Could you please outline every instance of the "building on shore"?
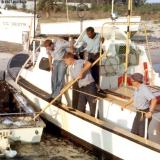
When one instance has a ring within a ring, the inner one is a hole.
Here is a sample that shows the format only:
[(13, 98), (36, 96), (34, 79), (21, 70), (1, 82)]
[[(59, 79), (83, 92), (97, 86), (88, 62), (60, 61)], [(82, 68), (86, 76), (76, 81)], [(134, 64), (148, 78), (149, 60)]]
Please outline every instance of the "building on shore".
[(9, 8), (13, 8), (16, 9), (14, 8), (20, 9), (21, 8), (29, 10), (33, 10), (34, 4), (34, 0), (0, 0), (0, 8), (5, 9)]

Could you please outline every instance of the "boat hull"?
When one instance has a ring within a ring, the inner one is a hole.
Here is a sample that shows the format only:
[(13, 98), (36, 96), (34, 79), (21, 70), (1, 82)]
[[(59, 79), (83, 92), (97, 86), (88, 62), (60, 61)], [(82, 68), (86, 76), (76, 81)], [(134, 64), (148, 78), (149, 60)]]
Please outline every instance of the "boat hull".
[(2, 135), (11, 139), (14, 141), (21, 141), (23, 143), (39, 143), (41, 141), (41, 137), (43, 132), (43, 128), (41, 127), (37, 127), (33, 128), (16, 128), (4, 129), (0, 129), (0, 135)]
[[(103, 122), (97, 119), (90, 117), (83, 113), (79, 113), (79, 111), (74, 111), (70, 109), (67, 107), (60, 107), (53, 105), (52, 106), (45, 110), (45, 111), (42, 115), (44, 118), (53, 124), (65, 131), (93, 146), (95, 146), (104, 152), (109, 153), (119, 158), (132, 160), (133, 159), (141, 159), (150, 160), (151, 158), (155, 160), (159, 160), (160, 159), (160, 155), (159, 151), (152, 147), (148, 146), (140, 140), (141, 141), (139, 141), (131, 136), (133, 136), (131, 133), (127, 132), (130, 136), (128, 138), (128, 135), (116, 130), (116, 127), (112, 127), (115, 125), (110, 124), (110, 122), (103, 123)], [(38, 110), (43, 109), (49, 103), (21, 86), (22, 91), (29, 99), (31, 101), (34, 103)], [(135, 154), (135, 147), (138, 153), (139, 154)]]

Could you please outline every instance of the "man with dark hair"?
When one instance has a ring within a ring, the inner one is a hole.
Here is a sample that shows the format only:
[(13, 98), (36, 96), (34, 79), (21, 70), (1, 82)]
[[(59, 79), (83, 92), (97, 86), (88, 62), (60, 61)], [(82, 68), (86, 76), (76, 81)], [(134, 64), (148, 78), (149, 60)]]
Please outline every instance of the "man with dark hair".
[[(85, 110), (87, 102), (89, 103), (90, 110), (90, 114), (91, 116), (95, 116), (96, 102), (95, 96), (96, 94), (96, 86), (93, 78), (89, 70), (91, 66), (91, 63), (88, 61), (87, 61), (80, 59), (78, 60), (74, 59), (74, 55), (72, 53), (68, 52), (63, 57), (65, 63), (71, 66), (70, 69), (70, 71), (72, 79), (74, 79), (78, 77), (79, 80), (78, 81), (79, 90), (81, 91), (79, 94), (78, 104), (78, 108), (77, 109), (83, 112), (85, 112)], [(92, 95), (94, 96), (90, 96), (91, 94)], [(88, 95), (89, 93), (90, 95)], [(85, 94), (86, 93), (88, 94)]]
[(94, 28), (92, 27), (88, 27), (86, 30), (86, 32), (90, 32), (94, 33)]
[(156, 99), (155, 97), (148, 87), (144, 84), (143, 83), (143, 75), (139, 73), (135, 73), (131, 75), (131, 80), (132, 84), (136, 89), (134, 93), (133, 98), (128, 104), (132, 103), (132, 101), (134, 106), (137, 110), (141, 111), (146, 112), (144, 117), (142, 114), (144, 113), (138, 112), (137, 112), (134, 120), (131, 132), (138, 135), (142, 137), (144, 137), (145, 125), (145, 117), (148, 118), (149, 118), (149, 122), (150, 122), (152, 115), (155, 109), (157, 100)]
[(62, 89), (64, 82), (64, 78), (66, 71), (66, 66), (63, 61), (63, 57), (65, 52), (68, 47), (72, 47), (68, 45), (70, 43), (62, 39), (58, 39), (54, 42), (50, 41), (52, 40), (47, 39), (44, 43), (44, 48), (45, 46), (48, 55), (49, 61), (50, 69), (52, 72), (51, 80), (52, 92), (51, 97), (50, 95), (49, 99), (52, 98), (56, 97), (60, 92), (61, 88)]
[[(82, 46), (84, 53), (84, 59), (87, 60), (92, 63), (99, 57), (100, 43), (100, 34), (95, 32), (93, 27), (89, 27), (86, 29), (86, 33), (82, 39)], [(97, 85), (99, 84), (99, 65), (98, 63), (91, 68), (91, 73)]]

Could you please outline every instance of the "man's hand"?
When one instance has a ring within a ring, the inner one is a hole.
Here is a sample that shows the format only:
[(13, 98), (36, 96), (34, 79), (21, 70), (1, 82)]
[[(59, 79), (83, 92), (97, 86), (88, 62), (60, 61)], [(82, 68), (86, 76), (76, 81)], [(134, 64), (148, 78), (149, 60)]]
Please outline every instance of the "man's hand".
[(54, 70), (53, 69), (53, 65), (51, 63), (50, 67), (50, 71)]
[(150, 112), (146, 112), (145, 117), (147, 118), (151, 118), (152, 116), (152, 112), (148, 111)]
[(81, 71), (77, 78), (80, 79), (84, 78), (83, 77), (83, 73)]

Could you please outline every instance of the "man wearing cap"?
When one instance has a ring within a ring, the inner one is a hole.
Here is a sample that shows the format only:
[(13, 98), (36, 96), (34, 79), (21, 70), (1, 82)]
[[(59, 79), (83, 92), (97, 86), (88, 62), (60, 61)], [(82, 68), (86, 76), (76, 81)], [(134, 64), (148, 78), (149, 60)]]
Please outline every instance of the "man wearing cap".
[[(131, 80), (132, 84), (136, 89), (133, 96), (133, 100), (132, 100), (134, 107), (140, 112), (137, 112), (134, 120), (131, 132), (142, 137), (144, 137), (145, 125), (145, 117), (148, 118), (149, 118), (149, 123), (151, 120), (151, 118), (156, 106), (157, 101), (155, 97), (148, 87), (144, 84), (143, 83), (143, 75), (139, 73), (135, 73), (131, 75)], [(145, 116), (144, 117), (142, 112), (145, 112)]]

